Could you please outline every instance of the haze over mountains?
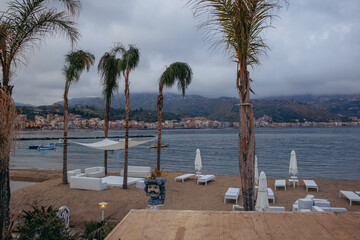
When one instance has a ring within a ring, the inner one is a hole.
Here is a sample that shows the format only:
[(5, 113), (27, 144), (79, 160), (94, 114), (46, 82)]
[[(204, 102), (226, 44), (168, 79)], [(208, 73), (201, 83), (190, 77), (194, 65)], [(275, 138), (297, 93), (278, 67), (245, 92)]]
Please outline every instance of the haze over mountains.
[[(281, 97), (276, 97), (252, 100), (254, 108), (254, 114), (257, 119), (265, 114), (273, 118), (273, 121), (277, 122), (303, 120), (314, 121), (329, 121), (333, 120), (340, 121), (346, 121), (353, 117), (360, 118), (360, 94), (355, 95), (330, 95), (318, 96), (308, 95)], [(164, 95), (164, 112), (172, 113), (184, 117), (186, 116), (191, 117), (202, 116), (213, 120), (226, 121), (238, 121), (238, 106), (239, 100), (236, 98), (225, 97), (215, 98), (209, 98), (196, 95), (187, 95), (184, 97), (178, 94), (168, 93)], [(157, 111), (157, 94), (153, 93), (134, 93), (130, 95), (130, 109), (140, 109)], [(69, 106), (74, 107), (92, 107), (96, 109), (104, 109), (105, 103), (103, 98), (98, 97), (96, 98), (74, 98), (69, 100)], [(124, 95), (116, 95), (112, 101), (111, 108), (124, 108)], [(61, 101), (56, 103), (62, 104)]]

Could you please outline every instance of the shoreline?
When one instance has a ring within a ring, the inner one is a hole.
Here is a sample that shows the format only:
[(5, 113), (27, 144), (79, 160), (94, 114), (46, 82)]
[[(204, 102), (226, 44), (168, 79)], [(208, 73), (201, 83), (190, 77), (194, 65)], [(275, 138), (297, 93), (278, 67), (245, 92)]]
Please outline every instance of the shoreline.
[[(14, 213), (22, 209), (26, 210), (30, 209), (31, 205), (46, 206), (52, 205), (55, 209), (65, 205), (69, 207), (71, 213), (70, 224), (78, 228), (83, 228), (83, 221), (94, 220), (99, 220), (101, 215), (98, 207), (98, 203), (103, 202), (108, 202), (108, 207), (105, 212), (105, 217), (113, 214), (113, 220), (110, 222), (115, 225), (132, 209), (146, 209), (148, 197), (145, 194), (144, 190), (136, 188), (136, 185), (130, 185), (127, 190), (117, 187), (109, 187), (103, 191), (92, 191), (86, 190), (70, 189), (69, 185), (62, 185), (61, 171), (31, 170), (10, 170), (10, 179), (27, 180), (36, 180), (37, 184), (27, 187), (21, 189), (12, 193), (11, 198), (11, 211)], [(163, 209), (186, 210), (225, 211), (231, 211), (235, 201), (229, 199), (224, 205), (224, 195), (229, 187), (240, 187), (240, 179), (239, 175), (216, 175), (216, 179), (206, 186), (202, 184), (198, 185), (193, 179), (189, 179), (184, 182), (175, 182), (174, 178), (183, 174), (185, 172), (166, 172), (169, 174), (163, 178), (166, 180), (166, 200)], [(350, 207), (348, 199), (339, 196), (339, 191), (343, 190), (360, 191), (360, 180), (335, 180), (313, 179), (319, 187), (319, 192), (311, 190), (307, 193), (301, 178), (300, 181), (300, 186), (295, 188), (287, 186), (287, 192), (280, 188), (275, 191), (274, 186), (275, 178), (267, 178), (268, 186), (273, 189), (275, 196), (275, 203), (270, 202), (270, 206), (284, 206), (287, 211), (292, 211), (292, 205), (297, 199), (302, 198), (309, 194), (315, 195), (315, 198), (326, 199), (331, 203), (331, 207), (344, 207), (350, 212), (360, 212), (360, 204), (356, 201)], [(238, 204), (242, 206), (242, 196), (240, 196)]]

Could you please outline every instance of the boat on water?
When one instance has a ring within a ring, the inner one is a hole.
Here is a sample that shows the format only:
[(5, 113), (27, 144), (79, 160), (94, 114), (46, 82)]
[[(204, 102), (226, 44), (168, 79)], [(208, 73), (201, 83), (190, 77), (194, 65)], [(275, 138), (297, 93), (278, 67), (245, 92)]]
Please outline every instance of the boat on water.
[(29, 149), (35, 149), (35, 150), (39, 149), (40, 145), (31, 145), (30, 144)]
[(39, 146), (38, 150), (55, 150), (56, 149), (55, 145), (43, 145)]
[[(156, 144), (152, 144), (151, 143), (150, 148), (156, 148), (159, 146)], [(161, 147), (168, 147), (168, 143), (163, 143), (165, 144), (161, 144)]]

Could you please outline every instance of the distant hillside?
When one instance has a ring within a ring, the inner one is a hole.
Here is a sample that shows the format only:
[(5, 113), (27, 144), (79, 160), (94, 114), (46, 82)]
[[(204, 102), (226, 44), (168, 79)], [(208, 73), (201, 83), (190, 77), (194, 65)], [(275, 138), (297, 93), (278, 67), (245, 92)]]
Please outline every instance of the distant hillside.
[[(272, 98), (256, 99), (252, 100), (254, 110), (254, 114), (256, 118), (266, 115), (271, 116), (274, 122), (278, 122), (313, 121), (317, 122), (334, 120), (337, 121), (349, 121), (350, 116), (360, 118), (360, 95), (332, 96), (313, 96), (307, 95), (305, 96), (296, 96)], [(187, 95), (184, 97), (178, 94), (169, 93), (164, 95), (164, 112), (172, 113), (179, 117), (189, 117), (202, 116), (212, 120), (227, 121), (238, 121), (238, 105), (239, 100), (236, 98), (225, 97), (215, 98), (208, 98), (196, 95)], [(132, 93), (130, 96), (130, 109), (140, 109), (156, 111), (157, 94), (153, 93)], [(103, 109), (105, 104), (103, 98), (77, 98), (69, 100), (69, 105), (75, 107), (92, 107), (96, 109)], [(112, 108), (124, 108), (124, 104), (125, 100), (123, 95), (116, 95), (112, 101)]]

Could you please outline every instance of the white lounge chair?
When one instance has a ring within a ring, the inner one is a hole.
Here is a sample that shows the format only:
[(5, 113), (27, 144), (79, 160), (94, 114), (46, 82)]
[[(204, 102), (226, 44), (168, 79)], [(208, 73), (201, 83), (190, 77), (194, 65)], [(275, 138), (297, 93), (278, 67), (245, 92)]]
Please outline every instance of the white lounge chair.
[(175, 183), (177, 180), (181, 180), (183, 184), (184, 180), (185, 180), (191, 177), (195, 176), (195, 174), (183, 174), (183, 175), (176, 177), (175, 178)]
[(269, 206), (269, 211), (272, 212), (285, 212), (285, 207), (281, 206)]
[(275, 190), (276, 192), (276, 188), (279, 187), (284, 187), (284, 188), (286, 192), (286, 180), (275, 180)]
[(273, 192), (271, 188), (267, 188), (268, 194), (268, 199), (270, 200), (271, 199), (274, 204), (275, 202), (275, 197)]
[(306, 187), (306, 191), (308, 191), (309, 188), (313, 188), (317, 190), (318, 193), (318, 189), (319, 190), (317, 185), (314, 180), (303, 180), (304, 183)]
[(340, 198), (341, 196), (342, 195), (349, 199), (350, 203), (350, 207), (352, 205), (352, 201), (355, 201), (360, 202), (360, 196), (359, 196), (353, 192), (351, 191), (345, 191), (341, 190), (340, 193)]
[(215, 175), (199, 175), (197, 179), (197, 184), (201, 183), (205, 183), (206, 186), (207, 184), (207, 182), (211, 180), (215, 179)]
[(240, 194), (240, 188), (235, 188), (229, 187), (226, 193), (225, 192), (224, 200), (224, 204), (226, 204), (226, 200), (228, 199), (232, 199), (236, 201), (236, 205), (238, 202), (238, 198)]

